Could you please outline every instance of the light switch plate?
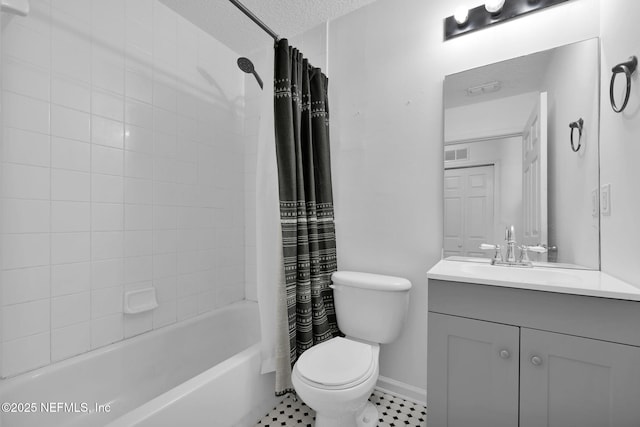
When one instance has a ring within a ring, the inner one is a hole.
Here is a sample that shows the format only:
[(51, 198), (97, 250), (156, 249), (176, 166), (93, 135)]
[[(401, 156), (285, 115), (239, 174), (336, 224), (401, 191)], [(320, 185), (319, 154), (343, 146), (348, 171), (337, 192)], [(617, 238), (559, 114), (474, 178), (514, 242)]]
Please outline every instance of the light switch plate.
[(611, 214), (611, 184), (601, 185), (600, 198), (600, 204), (601, 214), (606, 216)]

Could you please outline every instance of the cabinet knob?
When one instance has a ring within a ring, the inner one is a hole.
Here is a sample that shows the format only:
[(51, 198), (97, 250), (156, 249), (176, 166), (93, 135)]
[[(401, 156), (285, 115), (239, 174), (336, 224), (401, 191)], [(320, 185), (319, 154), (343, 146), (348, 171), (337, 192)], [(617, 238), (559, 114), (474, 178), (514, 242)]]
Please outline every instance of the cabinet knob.
[(542, 365), (543, 362), (541, 357), (537, 356), (532, 356), (530, 360), (531, 362), (534, 366), (538, 366)]
[(509, 359), (511, 356), (510, 352), (506, 349), (502, 349), (499, 353), (500, 358), (505, 359)]

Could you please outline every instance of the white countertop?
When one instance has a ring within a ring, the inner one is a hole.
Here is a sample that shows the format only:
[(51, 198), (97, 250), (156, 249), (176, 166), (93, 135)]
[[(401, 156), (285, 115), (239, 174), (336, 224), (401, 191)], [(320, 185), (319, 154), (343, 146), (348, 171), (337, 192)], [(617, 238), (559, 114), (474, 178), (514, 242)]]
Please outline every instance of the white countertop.
[(456, 260), (442, 260), (429, 270), (427, 275), (429, 279), (433, 279), (533, 290), (598, 297), (627, 300), (640, 301), (640, 286), (636, 286), (615, 278), (600, 271), (535, 266), (531, 268), (492, 266), (489, 260), (478, 258), (464, 261)]

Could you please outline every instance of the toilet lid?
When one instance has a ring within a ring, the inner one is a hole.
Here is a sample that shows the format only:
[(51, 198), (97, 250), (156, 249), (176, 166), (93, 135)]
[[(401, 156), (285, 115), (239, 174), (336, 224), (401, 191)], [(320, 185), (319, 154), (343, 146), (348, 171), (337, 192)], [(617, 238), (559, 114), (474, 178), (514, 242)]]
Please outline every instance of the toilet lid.
[(296, 363), (298, 372), (307, 380), (319, 384), (331, 387), (358, 383), (370, 376), (374, 365), (372, 346), (340, 337), (337, 337), (313, 347), (302, 354)]

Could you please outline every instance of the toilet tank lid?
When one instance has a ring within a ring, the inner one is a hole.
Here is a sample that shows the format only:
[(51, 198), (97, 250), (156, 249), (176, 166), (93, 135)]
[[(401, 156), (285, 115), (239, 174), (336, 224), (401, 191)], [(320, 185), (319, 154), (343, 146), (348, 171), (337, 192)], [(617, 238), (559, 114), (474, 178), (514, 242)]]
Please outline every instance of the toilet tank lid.
[(375, 290), (390, 291), (405, 291), (411, 289), (411, 282), (404, 278), (369, 273), (348, 271), (337, 271), (332, 274), (332, 280), (334, 284)]

